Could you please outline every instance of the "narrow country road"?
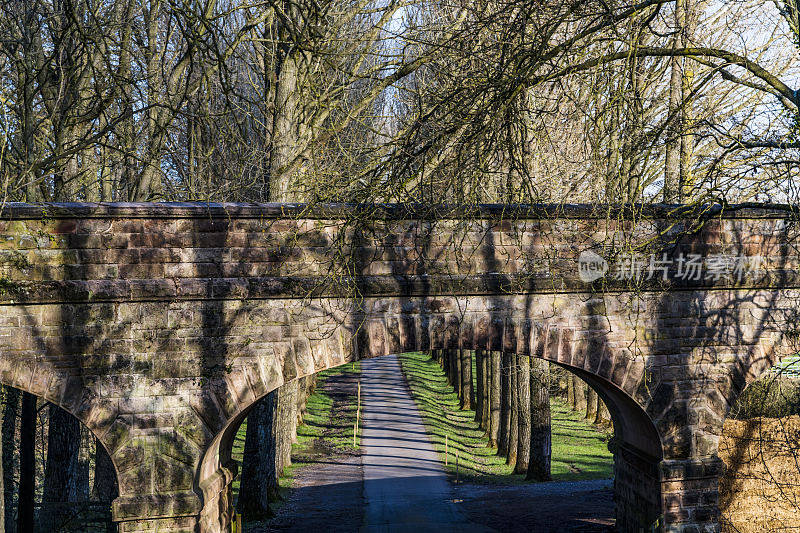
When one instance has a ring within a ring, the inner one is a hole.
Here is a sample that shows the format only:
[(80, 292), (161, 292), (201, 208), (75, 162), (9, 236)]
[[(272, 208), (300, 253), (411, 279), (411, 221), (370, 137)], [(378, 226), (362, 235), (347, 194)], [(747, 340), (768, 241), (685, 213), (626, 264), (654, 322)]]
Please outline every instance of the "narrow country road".
[(365, 511), (362, 531), (379, 533), (414, 532), (487, 532), (493, 530), (471, 523), (455, 506), (450, 485), (440, 464), (406, 384), (396, 356), (388, 356), (362, 362), (362, 404), (363, 408), (362, 457)]
[[(246, 529), (250, 533), (306, 533), (310, 532), (349, 533), (359, 530), (370, 533), (438, 533), (465, 532), (606, 533), (613, 530), (614, 509), (612, 484), (610, 480), (540, 483), (504, 486), (467, 483), (451, 487), (425, 430), (421, 417), (411, 396), (396, 355), (361, 361), (362, 407), (362, 437), (360, 453), (327, 455), (296, 472), (290, 498), (280, 506), (274, 518)], [(356, 391), (356, 381), (334, 376), (324, 385), (335, 406), (348, 405)]]

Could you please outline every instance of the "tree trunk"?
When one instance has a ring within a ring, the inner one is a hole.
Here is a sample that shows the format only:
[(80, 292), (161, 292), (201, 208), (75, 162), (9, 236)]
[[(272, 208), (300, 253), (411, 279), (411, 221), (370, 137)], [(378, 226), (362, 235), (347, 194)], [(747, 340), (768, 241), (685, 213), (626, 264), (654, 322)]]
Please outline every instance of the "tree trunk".
[(567, 387), (567, 402), (571, 410), (576, 410), (576, 399), (574, 385), (573, 376), (570, 372), (566, 377)]
[(488, 436), (490, 425), (491, 410), (490, 401), (490, 397), (491, 381), (490, 377), (491, 373), (491, 358), (489, 352), (481, 350), (482, 384), (483, 391), (482, 394), (483, 409), (481, 421), (481, 427), (485, 430)]
[(296, 427), (299, 427), (302, 423), (306, 411), (307, 393), (306, 395), (307, 389), (306, 377), (301, 377), (296, 379), (297, 383), (297, 397), (296, 420)]
[[(692, 160), (694, 153), (695, 139), (693, 133), (694, 109), (693, 102), (690, 98), (692, 90), (692, 80), (694, 76), (692, 69), (692, 61), (684, 56), (681, 67), (681, 124), (680, 157), (681, 203), (689, 203), (692, 199), (695, 182), (692, 170)], [(694, 38), (697, 22), (696, 3), (691, 0), (678, 0), (678, 4), (683, 4), (682, 9), (676, 9), (676, 17), (683, 14), (683, 20), (678, 19), (678, 28), (682, 33), (682, 46), (691, 46), (694, 42)]]
[[(118, 487), (114, 466), (109, 455), (104, 447), (99, 440), (95, 439), (95, 451), (94, 480), (91, 496), (93, 501), (105, 503), (110, 506), (112, 501), (119, 496)], [(114, 521), (109, 521), (106, 525), (106, 533), (115, 533), (117, 529)]]
[(272, 136), (272, 148), (270, 152), (270, 165), (269, 196), (271, 201), (282, 202), (291, 201), (290, 195), (293, 163), (298, 150), (299, 133), (298, 128), (298, 99), (299, 65), (301, 54), (290, 46), (291, 37), (287, 35), (281, 40), (283, 44), (279, 47), (277, 63), (280, 64), (275, 95)]
[(310, 375), (298, 379), (298, 396), (297, 419), (297, 426), (301, 425), (305, 417), (307, 407), (308, 399), (311, 393), (312, 386), (311, 383), (315, 376), (316, 375)]
[(530, 396), (531, 400), (530, 409), (531, 416), (530, 431), (531, 431), (529, 464), (526, 479), (530, 480), (547, 481), (551, 479), (551, 416), (549, 398), (549, 365), (546, 361), (531, 357), (530, 362)]
[(290, 442), (287, 466), (291, 464), (291, 443), (295, 443), (298, 442), (297, 435), (297, 429), (299, 425), (299, 415), (300, 391), (300, 383), (299, 379), (296, 379), (287, 384), (290, 391), (290, 399), (293, 403), (289, 406), (291, 411), (287, 415), (288, 417)]
[(447, 352), (449, 361), (450, 375), (450, 382), (458, 398), (461, 398), (462, 393), (461, 386), (461, 363), (459, 350), (455, 349), (448, 349)]
[(277, 401), (278, 405), (278, 414), (273, 425), (273, 434), (276, 441), (276, 464), (275, 468), (276, 472), (279, 477), (283, 475), (285, 468), (291, 465), (291, 445), (295, 437), (296, 424), (297, 388), (297, 381), (293, 380), (285, 384), (278, 389)]
[(5, 403), (3, 407), (2, 432), (2, 460), (4, 492), (4, 506), (5, 514), (4, 519), (5, 533), (13, 533), (16, 529), (16, 522), (14, 518), (14, 503), (16, 459), (16, 422), (19, 416), (19, 410), (20, 390), (10, 387), (2, 387), (5, 391)]
[(500, 352), (492, 351), (490, 354), (490, 363), (489, 367), (490, 371), (489, 379), (490, 383), (489, 400), (490, 407), (489, 424), (489, 445), (496, 448), (499, 444), (501, 414), (501, 376), (502, 364)]
[(598, 398), (598, 406), (597, 413), (595, 418), (594, 423), (598, 425), (607, 426), (611, 425), (611, 418), (610, 414), (606, 405), (602, 400)]
[(511, 422), (513, 405), (512, 400), (512, 393), (510, 380), (511, 374), (511, 361), (510, 354), (503, 352), (501, 355), (500, 394), (500, 399), (501, 403), (500, 410), (500, 423), (498, 443), (498, 454), (507, 456), (509, 449)]
[(484, 397), (483, 376), (483, 350), (475, 350), (474, 354), (475, 360), (475, 420), (482, 429), (486, 429), (483, 425), (483, 411), (485, 407)]
[(586, 407), (587, 403), (586, 392), (586, 385), (580, 378), (573, 374), (572, 379), (575, 398), (575, 410), (582, 413), (585, 412)]
[(79, 421), (65, 411), (54, 404), (49, 404), (48, 436), (47, 453), (43, 485), (42, 508), (40, 516), (43, 528), (55, 530), (64, 522), (68, 509), (66, 502), (75, 502), (80, 492), (78, 487), (79, 479), (79, 461), (81, 438), (81, 429)]
[(301, 387), (302, 401), (300, 405), (301, 411), (298, 417), (298, 424), (301, 424), (304, 419), (306, 414), (309, 397), (315, 392), (317, 384), (317, 375), (315, 374), (303, 377), (301, 383)]
[(587, 386), (587, 403), (586, 414), (585, 419), (592, 421), (596, 418), (598, 409), (598, 401), (599, 399), (597, 394), (591, 386)]
[(20, 475), (18, 498), (17, 527), (17, 533), (32, 533), (34, 528), (35, 466), (36, 401), (36, 397), (23, 391), (20, 421), (19, 469)]
[(471, 350), (461, 349), (458, 351), (460, 358), (461, 366), (461, 408), (467, 410), (473, 409), (474, 405), (473, 398), (472, 358), (472, 354)]
[(555, 395), (557, 397), (568, 401), (568, 390), (567, 381), (564, 374), (563, 369), (559, 369), (559, 372), (556, 374), (551, 374), (551, 380), (555, 379), (555, 376), (557, 376), (557, 391)]
[(509, 430), (509, 437), (507, 455), (507, 464), (512, 465), (516, 465), (518, 446), (519, 417), (518, 394), (517, 390), (518, 382), (517, 366), (518, 360), (517, 354), (513, 353), (508, 355), (509, 363), (509, 385), (510, 407)]
[(110, 457), (105, 448), (99, 440), (95, 439), (95, 454), (94, 477), (94, 483), (92, 489), (92, 498), (94, 501), (110, 503), (119, 496), (118, 488), (114, 466)]
[(530, 457), (531, 433), (531, 415), (530, 364), (530, 356), (518, 355), (517, 378), (517, 390), (518, 428), (518, 444), (515, 468), (515, 473), (520, 474), (527, 474)]
[(308, 376), (307, 385), (307, 397), (310, 396), (316, 392), (318, 381), (317, 374), (312, 374), (314, 375)]
[(238, 511), (249, 520), (258, 520), (271, 516), (269, 501), (277, 491), (276, 458), (275, 442), (272, 429), (273, 423), (276, 419), (276, 398), (277, 392), (273, 391), (257, 403), (248, 414), (246, 435), (241, 474), (241, 482), (238, 503)]
[(446, 378), (447, 378), (447, 383), (452, 386), (453, 384), (453, 375), (454, 371), (453, 364), (453, 360), (451, 356), (451, 351), (448, 349), (442, 349), (442, 358), (443, 364), (442, 368)]
[(76, 473), (76, 482), (74, 488), (74, 493), (70, 494), (69, 501), (80, 502), (88, 502), (90, 499), (90, 476), (92, 448), (94, 444), (94, 439), (91, 433), (87, 427), (79, 423), (79, 437), (80, 439)]
[[(665, 130), (666, 137), (665, 150), (665, 168), (663, 194), (663, 202), (668, 203), (677, 203), (681, 201), (683, 181), (681, 159), (682, 144), (681, 139), (683, 133), (685, 114), (685, 110), (682, 106), (683, 100), (683, 68), (684, 58), (675, 54), (670, 59), (670, 79), (669, 84), (667, 126)], [(672, 44), (673, 49), (679, 49), (684, 47), (684, 31), (686, 0), (676, 0), (674, 13), (675, 31)]]

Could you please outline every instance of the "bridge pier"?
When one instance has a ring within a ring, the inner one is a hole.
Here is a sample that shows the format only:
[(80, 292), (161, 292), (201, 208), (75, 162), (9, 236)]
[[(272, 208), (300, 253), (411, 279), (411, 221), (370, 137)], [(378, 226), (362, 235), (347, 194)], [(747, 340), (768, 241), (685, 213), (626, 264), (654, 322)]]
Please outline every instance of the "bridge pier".
[(616, 531), (636, 533), (641, 531), (673, 533), (710, 533), (719, 531), (718, 482), (724, 464), (715, 457), (699, 459), (669, 460), (658, 461), (624, 444), (616, 446), (614, 473), (616, 517)]
[(200, 500), (194, 492), (176, 492), (134, 496), (122, 496), (113, 501), (112, 512), (114, 521), (118, 523), (120, 533), (196, 533), (203, 530), (198, 528), (201, 507)]
[(616, 531), (636, 533), (643, 530), (650, 532), (661, 516), (662, 503), (660, 498), (661, 490), (659, 472), (659, 464), (660, 460), (624, 443), (619, 443), (615, 446), (614, 463), (614, 491), (616, 526)]
[(680, 460), (665, 460), (660, 464), (661, 488), (664, 529), (666, 533), (702, 532), (707, 533), (718, 532), (720, 528), (719, 519), (719, 478), (723, 471), (724, 463), (717, 457)]
[(193, 491), (179, 491), (171, 492), (165, 488), (157, 494), (122, 496), (113, 501), (112, 512), (114, 521), (118, 523), (120, 533), (220, 533), (230, 531), (233, 516), (232, 485), (235, 474), (235, 464), (232, 468), (221, 468), (211, 476), (200, 482), (200, 491), (204, 496), (203, 500)]
[(236, 463), (229, 463), (229, 467), (222, 467), (201, 482), (200, 487), (204, 497), (204, 505), (199, 517), (199, 530), (204, 533), (225, 533), (230, 531), (234, 512), (232, 493), (232, 485), (236, 472)]
[(194, 380), (174, 379), (168, 388), (143, 379), (141, 386), (129, 391), (128, 397), (113, 400), (118, 407), (113, 421), (100, 436), (109, 452), (116, 469), (120, 496), (112, 503), (112, 518), (118, 524), (120, 533), (214, 533), (227, 530), (231, 514), (230, 486), (236, 471), (219, 467), (206, 476), (198, 469), (203, 454), (208, 448), (216, 428), (208, 427), (214, 413), (211, 401), (205, 406), (199, 398), (207, 397), (207, 392), (194, 385)]

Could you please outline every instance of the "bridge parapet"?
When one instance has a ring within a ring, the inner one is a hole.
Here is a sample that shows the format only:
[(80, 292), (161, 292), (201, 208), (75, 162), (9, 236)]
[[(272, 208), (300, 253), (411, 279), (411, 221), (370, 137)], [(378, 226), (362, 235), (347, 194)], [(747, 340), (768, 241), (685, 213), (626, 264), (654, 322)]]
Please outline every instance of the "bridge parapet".
[(661, 207), (627, 213), (587, 206), (485, 206), (471, 210), (416, 211), (402, 206), (355, 207), (216, 204), (60, 204), (46, 205), (6, 204), (0, 218), (0, 301), (57, 302), (167, 300), (209, 298), (257, 298), (347, 296), (524, 293), (600, 291), (653, 291), (747, 287), (799, 287), (800, 254), (794, 245), (799, 231), (790, 208), (731, 208), (728, 212), (711, 209), (693, 219), (680, 209)]

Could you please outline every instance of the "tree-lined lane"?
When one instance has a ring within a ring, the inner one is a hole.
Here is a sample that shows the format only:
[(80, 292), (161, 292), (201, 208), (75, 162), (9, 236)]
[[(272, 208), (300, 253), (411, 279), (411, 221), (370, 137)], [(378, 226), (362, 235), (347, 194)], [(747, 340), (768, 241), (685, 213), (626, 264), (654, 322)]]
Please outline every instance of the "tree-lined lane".
[(364, 482), (365, 510), (363, 531), (389, 533), (408, 531), (453, 531), (488, 532), (487, 528), (470, 523), (453, 502), (451, 487), (434, 450), (406, 384), (396, 356), (388, 356), (362, 362), (362, 393), (363, 403), (362, 458)]

